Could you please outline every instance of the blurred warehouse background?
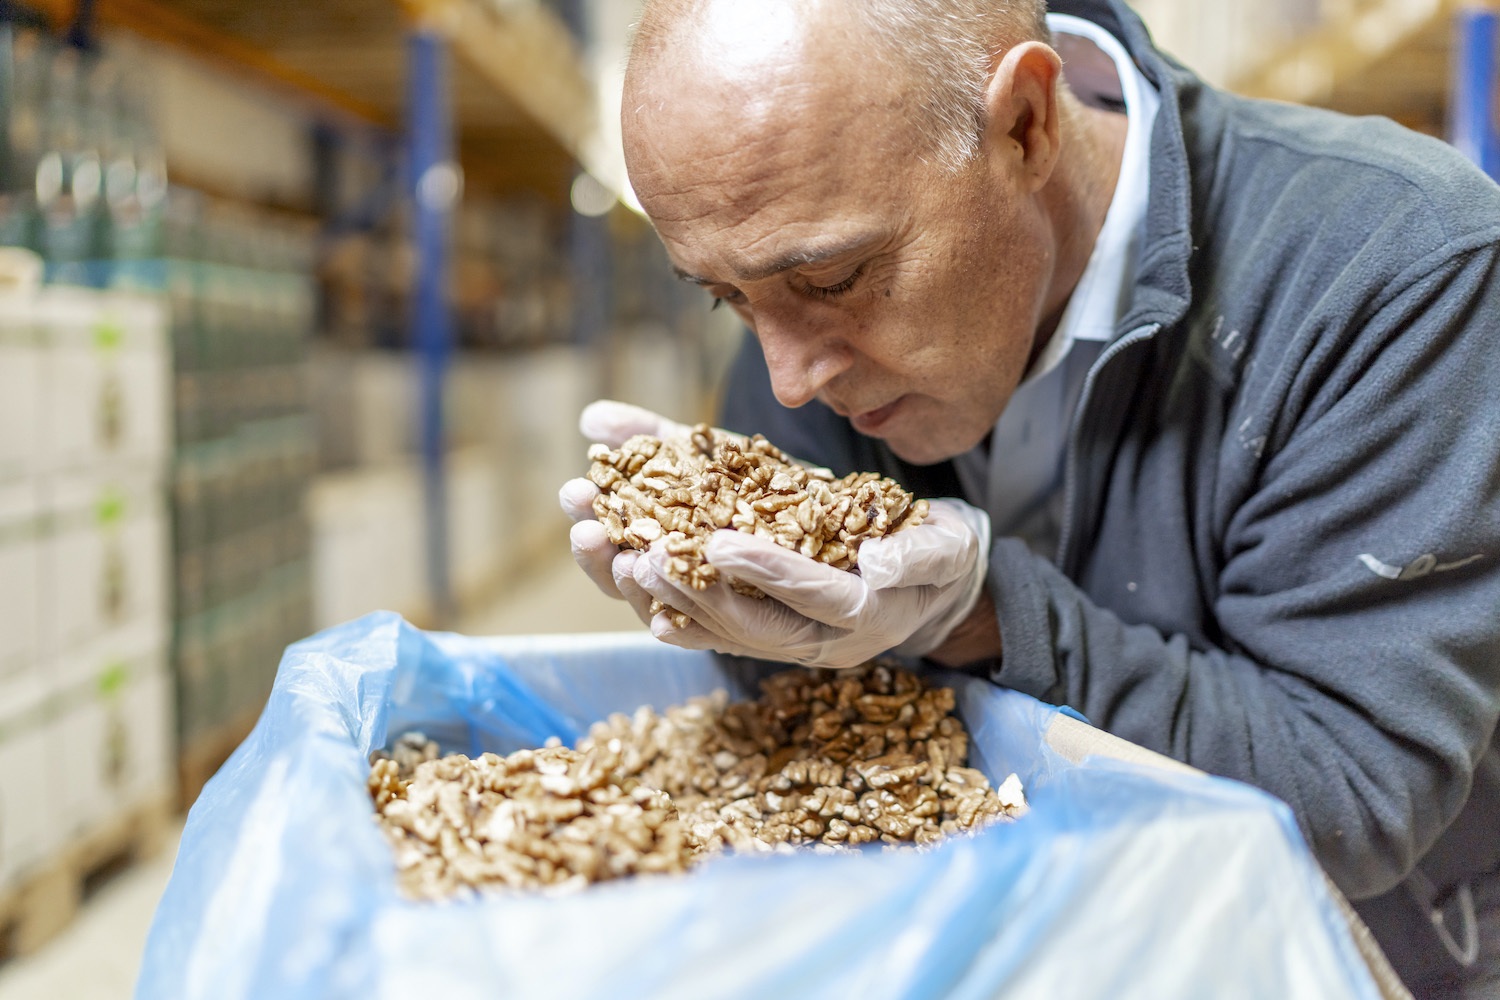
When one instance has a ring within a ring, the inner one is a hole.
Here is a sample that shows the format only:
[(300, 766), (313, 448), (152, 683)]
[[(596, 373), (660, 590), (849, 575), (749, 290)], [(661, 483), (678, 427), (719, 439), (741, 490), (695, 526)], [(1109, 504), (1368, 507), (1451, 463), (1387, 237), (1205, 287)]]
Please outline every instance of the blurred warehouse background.
[[(0, 983), (71, 924), (80, 902), (130, 860), (155, 853), (181, 811), (255, 721), (286, 643), (374, 609), (395, 609), (423, 626), (480, 627), (568, 555), (556, 489), (585, 466), (576, 415), (588, 400), (609, 395), (692, 421), (712, 415), (716, 382), (740, 335), (731, 314), (673, 277), (652, 231), (629, 206), (616, 123), (621, 63), (637, 0), (335, 0), (298, 4), (211, 0), (0, 1), (0, 947), (11, 959)], [(1214, 83), (1250, 94), (1376, 115), (1455, 141), (1494, 173), (1495, 16), (1483, 6), (1440, 0), (1138, 0), (1161, 45)], [(585, 609), (564, 609), (535, 629), (602, 627)]]

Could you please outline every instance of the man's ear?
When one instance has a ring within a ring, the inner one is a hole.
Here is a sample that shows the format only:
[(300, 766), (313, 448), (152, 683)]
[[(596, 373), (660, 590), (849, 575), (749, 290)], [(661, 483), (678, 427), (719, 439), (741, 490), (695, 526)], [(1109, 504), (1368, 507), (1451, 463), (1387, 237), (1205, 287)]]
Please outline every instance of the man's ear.
[(1029, 193), (1040, 189), (1050, 177), (1059, 156), (1061, 143), (1058, 84), (1061, 74), (1061, 59), (1052, 48), (1040, 42), (1028, 41), (1010, 48), (1002, 54), (986, 89), (984, 146), (987, 157), (1003, 165), (1017, 178), (1021, 187)]

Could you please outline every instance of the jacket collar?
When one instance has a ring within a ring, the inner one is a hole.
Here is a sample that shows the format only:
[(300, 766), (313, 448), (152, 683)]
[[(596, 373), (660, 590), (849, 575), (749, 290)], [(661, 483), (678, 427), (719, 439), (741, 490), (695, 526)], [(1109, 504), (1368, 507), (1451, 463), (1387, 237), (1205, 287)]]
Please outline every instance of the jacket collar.
[(1117, 329), (1117, 335), (1147, 325), (1174, 326), (1186, 315), (1191, 301), (1189, 265), (1193, 247), (1191, 197), (1192, 186), (1182, 116), (1182, 105), (1196, 100), (1203, 86), (1196, 77), (1158, 52), (1142, 20), (1120, 0), (1050, 0), (1049, 11), (1080, 17), (1100, 25), (1120, 40), (1145, 77), (1158, 88), (1161, 98), (1151, 144), (1150, 189), (1148, 200), (1145, 241), (1137, 267), (1135, 297)]

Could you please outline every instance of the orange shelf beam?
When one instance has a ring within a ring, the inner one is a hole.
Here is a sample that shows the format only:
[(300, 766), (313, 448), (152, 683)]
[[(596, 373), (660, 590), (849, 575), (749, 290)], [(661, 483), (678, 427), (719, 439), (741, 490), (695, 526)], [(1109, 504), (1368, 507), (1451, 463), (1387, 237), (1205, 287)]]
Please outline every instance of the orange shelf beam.
[[(388, 128), (396, 125), (388, 111), (329, 85), (276, 59), (273, 55), (153, 0), (103, 0), (94, 8), (99, 24), (119, 28), (180, 51), (212, 65), (217, 70), (230, 72), (280, 93), (321, 113)], [(65, 27), (72, 19), (77, 6), (74, 0), (31, 0), (31, 4), (49, 17), (57, 28)]]

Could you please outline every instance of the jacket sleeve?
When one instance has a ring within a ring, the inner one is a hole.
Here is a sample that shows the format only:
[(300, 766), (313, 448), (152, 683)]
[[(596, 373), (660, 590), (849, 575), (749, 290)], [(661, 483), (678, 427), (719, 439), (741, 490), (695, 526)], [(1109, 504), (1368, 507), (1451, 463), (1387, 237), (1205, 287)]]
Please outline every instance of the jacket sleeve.
[[(1261, 407), (1267, 437), (1253, 458), (1257, 474), (1219, 526), (1217, 587), (1204, 596), (1219, 633), (1211, 644), (1124, 621), (1015, 539), (1000, 539), (993, 548), (989, 582), (1004, 644), (1003, 660), (991, 672), (996, 682), (1081, 710), (1095, 725), (1203, 769), (1262, 787), (1289, 803), (1317, 855), (1341, 887), (1355, 899), (1379, 894), (1400, 882), (1462, 808), (1500, 716), (1500, 335), (1500, 281), (1493, 242), (1419, 262), (1363, 316), (1308, 318), (1310, 334), (1283, 356), (1266, 359)], [(1242, 440), (1224, 445), (1225, 461), (1248, 461)]]

